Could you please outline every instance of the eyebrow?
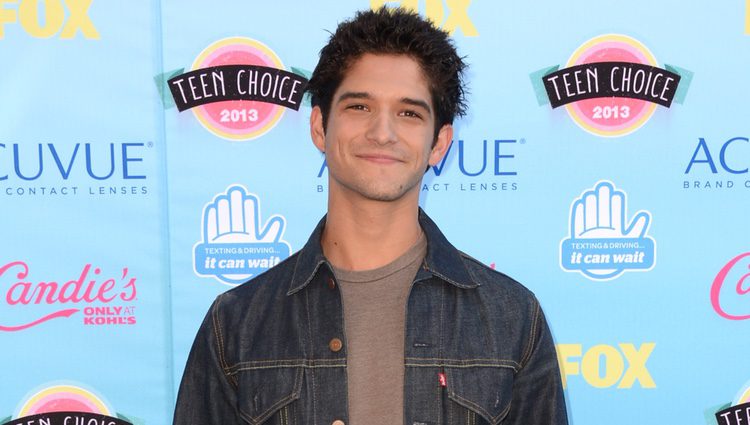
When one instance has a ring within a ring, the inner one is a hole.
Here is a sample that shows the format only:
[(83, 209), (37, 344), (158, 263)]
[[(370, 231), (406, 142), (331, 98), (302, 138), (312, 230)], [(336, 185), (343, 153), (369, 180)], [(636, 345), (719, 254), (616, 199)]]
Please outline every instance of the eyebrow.
[(423, 100), (404, 97), (405, 98), (401, 98), (401, 102), (407, 104), (414, 106), (420, 107), (427, 111), (427, 112), (431, 114), (432, 112), (430, 107), (428, 103)]
[[(338, 97), (337, 102), (338, 103), (348, 99), (370, 99), (374, 98), (368, 93), (366, 92), (344, 92)], [(416, 99), (407, 97), (402, 97), (399, 102), (406, 104), (422, 108), (429, 113), (433, 113), (429, 105), (426, 101), (420, 99)]]
[(348, 99), (371, 99), (372, 97), (369, 93), (365, 92), (344, 92), (338, 97), (337, 102), (337, 103)]

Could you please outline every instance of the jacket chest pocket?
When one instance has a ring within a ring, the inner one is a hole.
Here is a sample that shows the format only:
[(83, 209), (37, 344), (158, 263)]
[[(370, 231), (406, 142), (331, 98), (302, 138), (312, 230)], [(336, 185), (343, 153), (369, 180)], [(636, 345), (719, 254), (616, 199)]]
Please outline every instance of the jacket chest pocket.
[(236, 375), (238, 387), (238, 407), (241, 417), (248, 423), (252, 425), (301, 425), (298, 420), (297, 403), (300, 395), (303, 373), (303, 368), (299, 367), (274, 367), (276, 368), (240, 370)]
[(485, 424), (496, 425), (501, 424), (510, 409), (511, 403), (514, 370), (509, 368), (493, 367), (470, 367), (466, 368), (446, 368), (447, 386), (445, 406), (446, 425), (481, 425)]

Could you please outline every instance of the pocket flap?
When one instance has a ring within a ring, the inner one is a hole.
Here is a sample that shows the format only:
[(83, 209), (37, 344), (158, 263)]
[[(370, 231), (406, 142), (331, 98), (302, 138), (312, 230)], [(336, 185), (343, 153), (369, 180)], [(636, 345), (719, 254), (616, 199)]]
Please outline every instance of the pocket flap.
[(299, 398), (302, 382), (303, 368), (299, 367), (274, 367), (276, 368), (241, 370), (237, 373), (239, 411), (252, 424), (260, 424), (283, 407)]
[(510, 368), (496, 367), (469, 367), (465, 368), (446, 368), (447, 388), (449, 398), (459, 404), (481, 416), (491, 424), (499, 424), (507, 414), (509, 410), (512, 396), (512, 389), (514, 377), (514, 370)]

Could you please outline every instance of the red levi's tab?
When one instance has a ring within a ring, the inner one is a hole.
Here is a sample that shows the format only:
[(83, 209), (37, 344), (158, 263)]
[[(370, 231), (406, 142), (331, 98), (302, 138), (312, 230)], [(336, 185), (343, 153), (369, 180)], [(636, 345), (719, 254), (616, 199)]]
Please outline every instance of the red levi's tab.
[(439, 374), (438, 372), (439, 383), (441, 387), (447, 387), (447, 381), (446, 376), (444, 373), (440, 372)]

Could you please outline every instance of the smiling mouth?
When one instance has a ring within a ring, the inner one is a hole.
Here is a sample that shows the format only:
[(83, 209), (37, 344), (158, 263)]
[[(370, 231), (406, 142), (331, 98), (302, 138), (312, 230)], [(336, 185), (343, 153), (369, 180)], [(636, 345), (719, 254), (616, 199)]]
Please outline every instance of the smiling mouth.
[(374, 153), (372, 154), (360, 154), (356, 156), (360, 158), (372, 162), (380, 164), (390, 164), (399, 162), (403, 162), (399, 158), (391, 155), (385, 154), (378, 154)]

